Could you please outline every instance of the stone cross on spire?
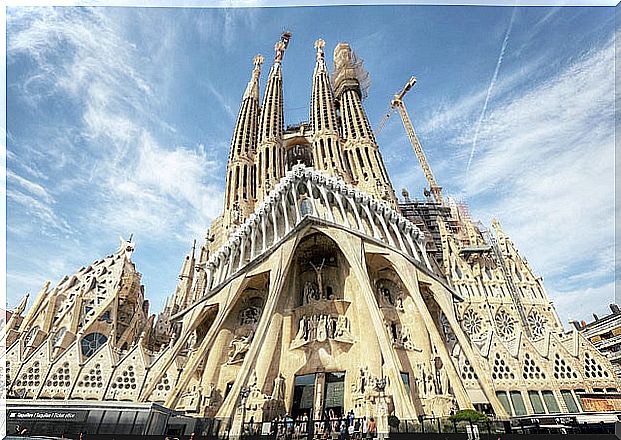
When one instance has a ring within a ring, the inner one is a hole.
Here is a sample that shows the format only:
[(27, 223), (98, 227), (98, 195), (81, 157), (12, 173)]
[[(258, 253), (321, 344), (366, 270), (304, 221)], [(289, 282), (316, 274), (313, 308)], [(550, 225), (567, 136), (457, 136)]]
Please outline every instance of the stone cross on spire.
[(253, 59), (254, 68), (252, 73), (252, 77), (253, 81), (258, 81), (261, 71), (261, 66), (264, 62), (264, 58), (261, 54), (257, 54)]
[(281, 39), (276, 43), (274, 48), (276, 53), (274, 60), (275, 63), (281, 63), (285, 51), (287, 47), (292, 34), (286, 30), (281, 36)]
[(284, 53), (285, 47), (285, 43), (282, 41), (278, 41), (275, 45), (274, 49), (275, 49), (276, 54), (275, 55), (274, 62), (279, 64), (282, 60)]
[(323, 39), (319, 39), (315, 41), (314, 46), (316, 48), (317, 54), (317, 60), (323, 59), (324, 57), (324, 52), (323, 48), (325, 47), (325, 42)]
[(261, 66), (264, 62), (264, 58), (261, 54), (257, 54), (253, 59), (253, 63), (255, 67), (254, 66), (254, 71), (260, 71)]

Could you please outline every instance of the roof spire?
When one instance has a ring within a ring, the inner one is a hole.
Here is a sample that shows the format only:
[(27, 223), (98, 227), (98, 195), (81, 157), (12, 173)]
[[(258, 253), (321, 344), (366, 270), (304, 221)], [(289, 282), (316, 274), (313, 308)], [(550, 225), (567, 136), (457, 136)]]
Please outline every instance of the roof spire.
[(251, 97), (256, 99), (258, 102), (259, 96), (259, 79), (261, 71), (261, 66), (264, 61), (264, 57), (258, 53), (253, 59), (254, 68), (253, 69), (251, 78), (248, 83), (247, 87), (243, 96), (243, 100)]

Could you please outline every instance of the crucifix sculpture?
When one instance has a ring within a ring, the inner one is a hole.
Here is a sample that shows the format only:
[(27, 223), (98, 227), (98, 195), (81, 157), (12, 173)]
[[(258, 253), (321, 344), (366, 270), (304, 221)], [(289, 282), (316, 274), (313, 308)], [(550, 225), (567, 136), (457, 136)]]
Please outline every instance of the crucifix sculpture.
[(323, 258), (320, 265), (319, 266), (315, 266), (315, 265), (311, 260), (310, 263), (311, 265), (315, 271), (316, 272), (318, 289), (319, 291), (320, 299), (324, 297), (323, 287), (322, 280), (322, 270), (325, 264), (325, 258)]

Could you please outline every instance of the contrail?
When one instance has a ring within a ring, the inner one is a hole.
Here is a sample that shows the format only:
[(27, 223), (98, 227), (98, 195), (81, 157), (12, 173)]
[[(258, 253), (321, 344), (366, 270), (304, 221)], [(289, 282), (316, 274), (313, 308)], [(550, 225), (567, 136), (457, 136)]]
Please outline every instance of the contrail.
[(484, 105), (475, 128), (475, 132), (472, 143), (472, 147), (466, 169), (466, 177), (468, 174), (469, 170), (476, 148), (480, 128), (487, 109), (489, 100), (498, 77), (499, 70), (502, 63), (514, 21), (515, 13), (517, 8), (514, 7), (507, 30), (505, 34), (496, 66), (495, 70), (489, 85), (484, 103)]

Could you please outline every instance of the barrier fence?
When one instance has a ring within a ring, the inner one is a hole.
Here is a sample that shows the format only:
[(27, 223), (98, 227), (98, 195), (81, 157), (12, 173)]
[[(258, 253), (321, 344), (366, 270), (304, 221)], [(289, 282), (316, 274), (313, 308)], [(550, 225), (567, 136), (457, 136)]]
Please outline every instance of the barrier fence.
[(310, 420), (281, 419), (270, 422), (248, 422), (243, 424), (242, 437), (268, 437), (286, 440), (361, 440), (382, 437), (386, 434), (435, 433), (464, 433), (476, 436), (476, 434), (503, 434), (507, 432), (507, 428), (504, 422), (493, 420), (483, 423), (475, 424), (467, 422), (453, 422), (448, 418), (426, 417), (415, 420), (400, 420), (398, 426), (392, 426), (387, 433), (370, 432), (369, 427), (369, 421), (365, 418), (353, 418)]

